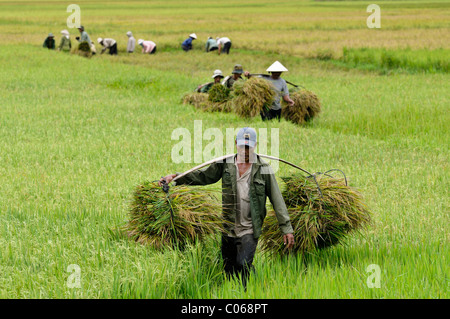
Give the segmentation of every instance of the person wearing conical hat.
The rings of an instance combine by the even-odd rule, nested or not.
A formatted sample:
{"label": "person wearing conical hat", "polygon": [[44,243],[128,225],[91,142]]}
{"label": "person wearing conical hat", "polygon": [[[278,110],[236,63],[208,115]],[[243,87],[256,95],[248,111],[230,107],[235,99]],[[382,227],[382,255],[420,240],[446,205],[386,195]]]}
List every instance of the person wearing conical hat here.
{"label": "person wearing conical hat", "polygon": [[272,75],[263,78],[272,83],[276,94],[270,110],[266,112],[261,112],[261,116],[263,121],[267,120],[271,120],[276,118],[280,121],[281,115],[281,98],[290,105],[294,105],[294,100],[290,99],[289,92],[286,81],[280,77],[282,73],[288,71],[288,69],[282,65],[279,61],[275,61],[266,71]]}
{"label": "person wearing conical hat", "polygon": [[192,41],[196,39],[197,39],[197,35],[195,33],[191,33],[187,39],[183,41],[181,45],[183,50],[186,52],[190,50],[192,50]]}
{"label": "person wearing conical hat", "polygon": [[62,37],[60,43],[58,47],[58,51],[69,52],[70,52],[71,48],[71,42],[68,30],[63,30],[61,31]]}
{"label": "person wearing conical hat", "polygon": [[213,76],[211,77],[215,80],[212,82],[211,82],[198,86],[196,90],[197,92],[206,93],[209,91],[214,84],[220,84],[220,82],[224,77],[222,71],[217,69],[216,71],[215,69]]}
{"label": "person wearing conical hat", "polygon": [[243,80],[242,75],[244,73],[242,65],[238,64],[236,64],[233,69],[232,74],[231,76],[227,76],[223,81],[222,84],[228,88],[228,89],[232,89],[233,84],[237,81],[239,80]]}
{"label": "person wearing conical hat", "polygon": [[43,47],[48,49],[50,50],[54,50],[55,48],[55,44],[54,35],[51,33],[50,32],[44,41],[43,46]]}

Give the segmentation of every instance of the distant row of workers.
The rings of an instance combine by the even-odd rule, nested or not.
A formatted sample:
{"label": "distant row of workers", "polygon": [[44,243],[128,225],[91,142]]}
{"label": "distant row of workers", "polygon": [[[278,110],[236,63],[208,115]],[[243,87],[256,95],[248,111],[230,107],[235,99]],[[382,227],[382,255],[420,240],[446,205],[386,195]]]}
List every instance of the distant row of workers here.
{"label": "distant row of workers", "polygon": [[[97,40],[98,44],[102,46],[102,54],[107,50],[110,55],[117,55],[118,52],[117,47],[117,40],[110,38],[98,38]],[[79,43],[87,42],[89,45],[92,53],[95,54],[97,53],[94,42],[91,41],[90,37],[86,31],[85,32],[84,26],[80,26],[78,29],[81,35],[76,37]],[[57,49],[60,51],[70,51],[72,47],[70,36],[68,30],[62,30],[61,33],[62,35],[60,43]],[[152,41],[140,39],[139,38],[138,43],[142,48],[142,53],[146,53],[153,54],[156,52],[156,44]],[[125,34],[128,36],[127,51],[129,53],[133,53],[135,49],[136,41],[131,31],[129,31]],[[56,44],[54,35],[51,33],[49,33],[42,46],[49,49],[56,49]]]}
{"label": "distant row of workers", "polygon": [[[229,54],[231,46],[231,42],[229,38],[225,37],[216,38],[208,37],[205,47],[206,52],[216,51],[217,49],[219,56],[222,52],[224,53]],[[98,38],[97,40],[98,44],[102,46],[102,54],[107,50],[110,55],[117,55],[118,52],[117,47],[117,40],[110,38]],[[69,31],[67,30],[62,30],[61,32],[62,36],[58,48],[59,51],[70,51],[72,47]],[[96,52],[95,44],[91,41],[90,37],[85,30],[83,25],[78,28],[80,35],[75,38],[81,43],[86,41],[89,45],[92,53],[95,54]],[[156,43],[152,41],[140,39],[136,42],[142,47],[142,53],[151,54],[156,53]],[[197,34],[191,33],[188,38],[181,43],[181,48],[185,51],[192,50],[192,41],[197,39]],[[42,46],[49,49],[56,49],[56,43],[54,33],[49,33]],[[136,41],[131,31],[126,32],[127,37],[128,35],[127,50],[128,53],[133,53],[135,49]]]}
{"label": "distant row of workers", "polygon": [[[230,39],[227,37],[216,37],[216,40],[212,37],[208,37],[205,47],[205,52],[209,52],[217,50],[219,55],[223,52],[224,53],[229,54],[231,47],[232,43]],[[197,39],[197,34],[193,33],[189,35],[189,36],[186,40],[185,39],[181,45],[181,46],[184,51],[187,51],[192,50],[192,42]]]}

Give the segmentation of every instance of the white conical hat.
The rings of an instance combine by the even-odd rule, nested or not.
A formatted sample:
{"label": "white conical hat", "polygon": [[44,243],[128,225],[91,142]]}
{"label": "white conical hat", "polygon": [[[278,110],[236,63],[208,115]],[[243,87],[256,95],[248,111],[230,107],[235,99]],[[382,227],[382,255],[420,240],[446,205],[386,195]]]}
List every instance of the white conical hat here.
{"label": "white conical hat", "polygon": [[189,36],[195,39],[197,39],[197,35],[194,33],[190,34]]}
{"label": "white conical hat", "polygon": [[266,71],[269,72],[284,72],[289,70],[283,66],[279,61],[275,61]]}
{"label": "white conical hat", "polygon": [[98,39],[97,39],[98,44],[99,43],[103,40],[100,36]]}

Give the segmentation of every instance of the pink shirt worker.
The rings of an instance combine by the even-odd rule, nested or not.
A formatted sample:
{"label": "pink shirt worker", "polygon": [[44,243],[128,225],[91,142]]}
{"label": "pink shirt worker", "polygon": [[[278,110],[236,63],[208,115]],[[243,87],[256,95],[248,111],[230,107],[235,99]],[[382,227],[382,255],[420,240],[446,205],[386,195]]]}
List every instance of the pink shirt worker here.
{"label": "pink shirt worker", "polygon": [[143,39],[139,39],[137,43],[143,47],[142,52],[143,53],[154,54],[156,51],[156,44],[152,41],[149,40],[145,41]]}

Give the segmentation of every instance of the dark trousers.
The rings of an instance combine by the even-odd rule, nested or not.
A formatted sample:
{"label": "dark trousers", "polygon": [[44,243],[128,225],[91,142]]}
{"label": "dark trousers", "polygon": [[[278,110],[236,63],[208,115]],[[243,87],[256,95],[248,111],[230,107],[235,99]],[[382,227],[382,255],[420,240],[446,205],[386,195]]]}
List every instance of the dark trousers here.
{"label": "dark trousers", "polygon": [[234,275],[240,275],[244,287],[246,288],[247,281],[251,271],[255,271],[252,264],[256,250],[258,239],[253,237],[253,233],[248,235],[245,235],[239,238],[235,238],[226,236],[222,236],[222,247],[221,249],[224,266],[224,270],[227,277],[230,278]]}
{"label": "dark trousers", "polygon": [[182,49],[187,52],[188,51],[192,49],[192,45],[186,46],[188,45],[182,45]]}
{"label": "dark trousers", "polygon": [[229,53],[231,46],[232,43],[230,42],[228,42],[224,44],[223,51],[224,53],[229,54]]}
{"label": "dark trousers", "polygon": [[155,54],[156,52],[156,45],[150,53],[151,54]]}
{"label": "dark trousers", "polygon": [[117,43],[114,44],[114,45],[109,48],[109,54],[112,55],[117,55],[118,51],[117,53]]}
{"label": "dark trousers", "polygon": [[261,111],[261,117],[263,121],[267,120],[271,120],[275,118],[277,118],[279,122],[281,118],[281,109],[277,110],[269,109],[271,110],[264,112],[265,111]]}

